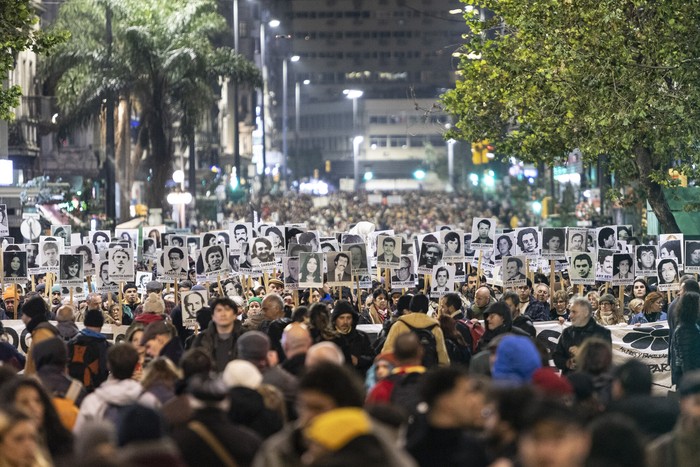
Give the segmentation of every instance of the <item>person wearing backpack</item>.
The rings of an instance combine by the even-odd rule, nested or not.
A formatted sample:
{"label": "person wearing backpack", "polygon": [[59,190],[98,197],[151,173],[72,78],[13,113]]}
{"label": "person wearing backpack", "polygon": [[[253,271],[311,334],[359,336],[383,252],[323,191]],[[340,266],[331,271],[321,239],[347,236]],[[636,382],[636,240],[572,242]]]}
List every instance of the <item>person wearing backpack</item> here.
{"label": "person wearing backpack", "polygon": [[77,380],[68,376],[66,372],[68,361],[67,344],[59,337],[54,337],[39,343],[35,346],[33,356],[38,377],[42,385],[52,398],[52,402],[58,413],[62,423],[69,431],[73,428],[79,412],[78,408],[87,394],[82,384]]}
{"label": "person wearing backpack", "polygon": [[109,378],[98,388],[92,393],[85,397],[80,409],[73,431],[78,435],[89,420],[103,420],[113,423],[118,429],[119,419],[124,410],[137,402],[143,391],[141,384],[132,378],[139,361],[139,353],[133,345],[125,343],[112,346],[107,353],[107,362],[110,373]]}
{"label": "person wearing backpack", "polygon": [[409,307],[410,312],[399,318],[390,330],[385,343],[382,349],[382,353],[393,352],[396,339],[399,335],[411,332],[415,333],[424,348],[422,364],[427,368],[437,365],[448,365],[450,362],[445,343],[444,337],[438,321],[428,316],[429,300],[427,296],[423,294],[417,294],[411,300]]}
{"label": "person wearing backpack", "polygon": [[95,309],[90,309],[85,312],[84,327],[75,337],[68,342],[69,358],[68,371],[70,376],[80,381],[88,392],[92,392],[108,378],[107,361],[107,351],[111,345],[105,336],[100,332],[104,322],[104,316],[101,310]]}

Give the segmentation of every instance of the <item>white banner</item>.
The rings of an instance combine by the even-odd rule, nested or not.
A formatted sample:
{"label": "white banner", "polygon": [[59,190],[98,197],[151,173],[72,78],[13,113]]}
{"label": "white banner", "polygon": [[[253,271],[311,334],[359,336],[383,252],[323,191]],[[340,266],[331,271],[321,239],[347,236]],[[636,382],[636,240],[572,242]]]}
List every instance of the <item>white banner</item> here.
{"label": "white banner", "polygon": [[[26,331],[24,323],[20,320],[2,320],[5,333],[2,338],[18,349],[21,353],[26,354],[31,342],[31,337]],[[124,325],[120,326],[110,325],[104,325],[101,331],[111,343],[117,343],[122,342],[125,338],[125,333],[129,326]],[[84,325],[81,323],[76,323],[79,329],[83,329]],[[56,322],[51,322],[51,324],[56,325]]]}
{"label": "white banner", "polygon": [[[618,365],[630,358],[635,358],[648,365],[653,377],[654,392],[660,395],[664,395],[672,388],[671,377],[671,368],[668,362],[669,330],[667,321],[663,321],[636,326],[624,325],[606,326],[611,332],[613,352],[613,364]],[[538,339],[546,345],[551,354],[554,350],[564,328],[570,326],[568,322],[562,326],[556,321],[534,322]],[[362,325],[357,328],[368,333],[372,341],[381,330],[382,325]]]}

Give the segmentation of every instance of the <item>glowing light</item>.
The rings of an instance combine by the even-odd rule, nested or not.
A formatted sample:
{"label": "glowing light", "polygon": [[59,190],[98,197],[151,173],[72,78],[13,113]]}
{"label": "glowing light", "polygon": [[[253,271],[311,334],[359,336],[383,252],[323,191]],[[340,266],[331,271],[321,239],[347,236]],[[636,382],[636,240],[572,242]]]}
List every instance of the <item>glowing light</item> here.
{"label": "glowing light", "polygon": [[426,177],[426,173],[425,171],[421,169],[417,169],[413,174],[414,178],[418,180],[422,180]]}

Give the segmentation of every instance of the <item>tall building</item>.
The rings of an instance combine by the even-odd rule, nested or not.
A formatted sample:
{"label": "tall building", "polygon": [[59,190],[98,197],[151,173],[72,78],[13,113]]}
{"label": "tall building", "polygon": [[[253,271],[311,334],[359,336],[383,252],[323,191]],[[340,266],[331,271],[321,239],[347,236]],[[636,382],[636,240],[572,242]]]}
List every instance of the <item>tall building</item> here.
{"label": "tall building", "polygon": [[284,127],[283,114],[285,96],[281,84],[286,80],[288,165],[296,178],[311,176],[316,169],[333,181],[353,177],[355,152],[359,159],[359,172],[375,178],[409,178],[418,169],[431,170],[437,161],[446,158],[447,144],[442,136],[449,118],[437,104],[440,95],[454,85],[457,60],[452,54],[463,44],[467,26],[459,11],[465,6],[457,0],[280,0],[270,2],[270,14],[281,21],[276,29],[267,29],[272,111],[275,124],[271,137],[273,146],[283,152]]}

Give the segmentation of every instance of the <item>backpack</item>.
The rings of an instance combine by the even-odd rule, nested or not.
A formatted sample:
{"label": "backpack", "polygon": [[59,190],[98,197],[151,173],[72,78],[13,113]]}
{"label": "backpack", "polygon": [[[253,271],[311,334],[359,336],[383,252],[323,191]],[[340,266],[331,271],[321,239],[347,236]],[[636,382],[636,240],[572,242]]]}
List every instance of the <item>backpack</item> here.
{"label": "backpack", "polygon": [[448,355],[450,359],[451,364],[461,364],[465,366],[469,364],[471,358],[471,354],[469,346],[460,345],[457,341],[446,337],[445,339],[445,343]]}
{"label": "backpack", "polygon": [[104,341],[91,340],[85,343],[77,339],[73,339],[69,344],[69,356],[68,371],[70,376],[80,381],[88,392],[92,392],[95,389],[107,378],[108,374],[106,356],[107,350],[110,344]]}
{"label": "backpack", "polygon": [[410,331],[417,335],[418,339],[422,346],[424,351],[422,363],[426,368],[429,368],[438,365],[437,341],[431,330],[437,326],[436,324],[423,328],[419,328],[412,326],[403,320],[402,323],[410,329]]}
{"label": "backpack", "polygon": [[420,390],[420,385],[423,379],[424,373],[416,372],[411,372],[400,374],[392,374],[387,378],[394,383],[390,398],[390,403],[404,410],[408,416],[415,414],[418,406],[421,401]]}
{"label": "backpack", "polygon": [[118,405],[111,403],[106,403],[106,407],[103,413],[103,420],[107,421],[111,423],[118,428],[120,424],[122,416],[126,409],[132,406],[132,404],[122,405]]}
{"label": "backpack", "polygon": [[70,431],[72,431],[78,416],[79,410],[75,402],[79,396],[82,385],[74,379],[66,392],[62,397],[57,395],[52,398],[52,403],[58,414],[61,422],[64,427]]}
{"label": "backpack", "polygon": [[471,353],[476,355],[479,341],[485,332],[485,327],[478,323],[474,323],[469,320],[458,320],[457,322],[461,324],[466,327],[469,332],[469,336],[471,337]]}

